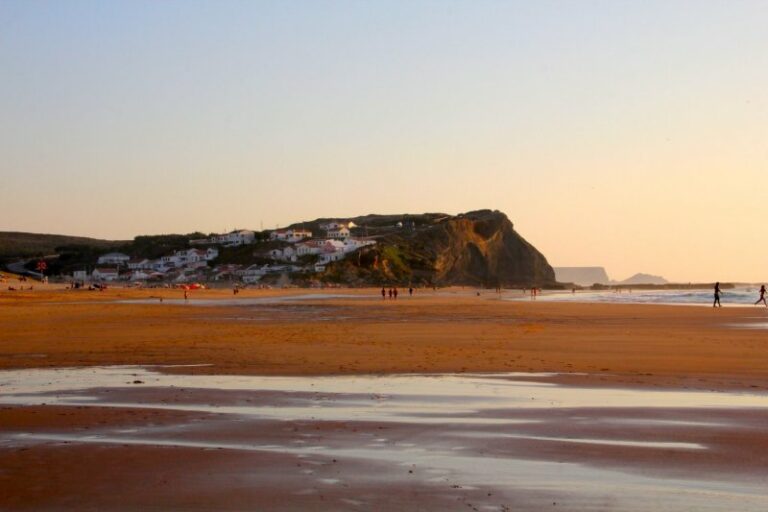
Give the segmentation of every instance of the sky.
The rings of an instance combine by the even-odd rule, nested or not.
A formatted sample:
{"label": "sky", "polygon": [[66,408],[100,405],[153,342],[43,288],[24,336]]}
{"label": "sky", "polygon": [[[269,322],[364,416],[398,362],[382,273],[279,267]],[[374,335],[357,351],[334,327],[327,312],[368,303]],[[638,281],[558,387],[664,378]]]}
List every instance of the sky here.
{"label": "sky", "polygon": [[0,0],[0,229],[126,239],[142,234],[268,228],[314,218],[382,213],[461,212],[485,208],[502,210],[554,266],[604,266],[616,280],[644,271],[678,281],[768,281],[768,1],[482,1],[227,1],[86,1]]}

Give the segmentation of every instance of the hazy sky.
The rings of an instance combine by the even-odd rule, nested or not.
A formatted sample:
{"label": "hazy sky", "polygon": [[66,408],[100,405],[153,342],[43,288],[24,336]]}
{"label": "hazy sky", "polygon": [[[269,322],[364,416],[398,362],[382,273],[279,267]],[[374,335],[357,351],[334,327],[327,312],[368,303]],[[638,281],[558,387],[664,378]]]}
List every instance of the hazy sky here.
{"label": "hazy sky", "polygon": [[520,233],[540,249],[554,266],[603,265],[615,279],[643,270],[677,280],[768,280],[768,1],[463,1],[213,1],[0,1],[0,229],[119,238],[145,234],[267,227],[324,216],[436,211],[454,213],[488,207],[506,212]]}

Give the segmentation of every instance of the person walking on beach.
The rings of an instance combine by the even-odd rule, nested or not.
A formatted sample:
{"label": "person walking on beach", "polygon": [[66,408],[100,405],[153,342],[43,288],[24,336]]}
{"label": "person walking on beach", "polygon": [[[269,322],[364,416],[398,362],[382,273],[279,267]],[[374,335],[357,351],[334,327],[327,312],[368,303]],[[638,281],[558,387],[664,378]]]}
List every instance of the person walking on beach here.
{"label": "person walking on beach", "polygon": [[393,291],[391,287],[388,291],[389,298],[392,299],[393,295]]}
{"label": "person walking on beach", "polygon": [[768,307],[768,302],[766,302],[765,293],[766,295],[766,289],[765,285],[761,285],[761,287],[759,291],[760,295],[760,298],[755,302],[755,306],[756,305],[761,302],[767,307]]}
{"label": "person walking on beach", "polygon": [[720,283],[716,281],[714,289],[714,298],[713,307],[722,307],[720,301],[720,294],[721,292],[720,287]]}
{"label": "person walking on beach", "polygon": [[386,300],[386,292],[385,287],[382,287],[381,292],[382,299]]}
{"label": "person walking on beach", "polygon": [[413,292],[414,290],[412,286],[410,287],[409,288],[409,296],[413,296]]}
{"label": "person walking on beach", "polygon": [[394,300],[395,299],[397,299],[398,293],[398,289],[395,287],[393,291]]}

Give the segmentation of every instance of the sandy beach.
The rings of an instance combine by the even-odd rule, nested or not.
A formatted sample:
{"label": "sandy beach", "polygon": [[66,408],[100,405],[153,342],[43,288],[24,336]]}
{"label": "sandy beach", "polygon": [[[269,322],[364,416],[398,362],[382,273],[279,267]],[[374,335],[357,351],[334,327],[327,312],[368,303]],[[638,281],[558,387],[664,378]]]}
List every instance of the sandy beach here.
{"label": "sandy beach", "polygon": [[[0,453],[0,481],[2,510],[266,510],[533,510],[560,505],[570,510],[764,510],[768,437],[763,425],[768,385],[768,330],[757,328],[768,319],[765,308],[725,308],[518,301],[520,291],[498,294],[467,289],[417,290],[415,296],[383,301],[376,289],[278,290],[204,290],[191,292],[188,302],[178,290],[111,289],[103,292],[64,290],[51,286],[23,292],[0,292]],[[641,502],[648,488],[657,498]]]}
{"label": "sandy beach", "polygon": [[[194,290],[185,304],[182,291],[163,289],[136,290],[115,288],[102,292],[59,290],[8,293],[0,291],[0,369],[105,365],[210,365],[183,370],[187,372],[266,375],[314,375],[383,373],[498,372],[514,371],[557,372],[570,379],[655,386],[679,386],[706,389],[765,389],[768,385],[768,330],[739,328],[768,322],[768,309],[755,307],[724,308],[534,302],[501,300],[493,291],[476,296],[473,290],[417,291],[415,296],[383,301],[375,289],[288,290],[245,290],[235,297],[230,290]],[[509,292],[502,297],[518,298],[520,292]]]}

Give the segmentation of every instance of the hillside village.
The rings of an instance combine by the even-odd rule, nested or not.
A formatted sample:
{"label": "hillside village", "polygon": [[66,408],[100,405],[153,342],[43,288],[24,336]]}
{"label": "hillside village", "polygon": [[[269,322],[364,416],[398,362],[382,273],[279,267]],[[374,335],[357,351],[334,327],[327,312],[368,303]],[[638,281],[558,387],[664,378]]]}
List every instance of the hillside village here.
{"label": "hillside village", "polygon": [[[369,237],[353,236],[353,230],[358,227],[352,222],[337,220],[319,224],[320,234],[301,228],[277,229],[268,233],[267,239],[258,237],[256,232],[248,230],[237,230],[227,233],[189,240],[188,248],[174,251],[158,258],[132,257],[121,252],[110,252],[99,255],[95,268],[90,272],[84,269],[73,271],[71,278],[74,283],[109,283],[113,282],[183,284],[223,281],[246,284],[257,284],[267,276],[297,273],[311,276],[324,272],[330,263],[340,261],[361,250],[377,243]],[[223,263],[219,261],[222,250],[235,249],[249,248],[254,264]]]}
{"label": "hillside village", "polygon": [[353,217],[306,220],[271,230],[234,230],[222,234],[180,233],[135,236],[132,240],[106,240],[60,235],[0,233],[0,264],[18,274],[72,283],[76,287],[108,283],[155,286],[245,286],[366,286],[392,283],[429,286],[466,285],[544,286],[556,284],[554,272],[544,256],[516,232],[512,223],[502,211],[485,209],[451,215],[438,212],[394,214],[371,214]]}

